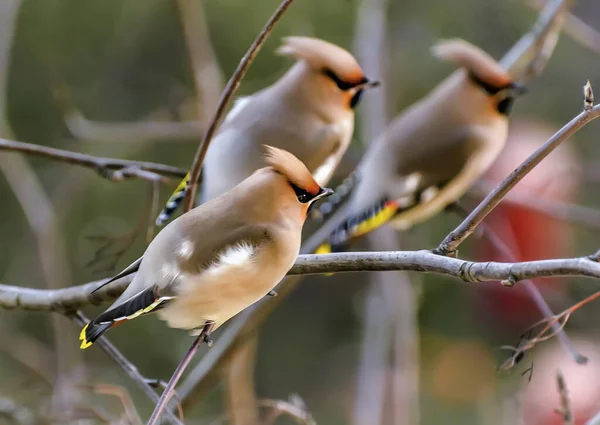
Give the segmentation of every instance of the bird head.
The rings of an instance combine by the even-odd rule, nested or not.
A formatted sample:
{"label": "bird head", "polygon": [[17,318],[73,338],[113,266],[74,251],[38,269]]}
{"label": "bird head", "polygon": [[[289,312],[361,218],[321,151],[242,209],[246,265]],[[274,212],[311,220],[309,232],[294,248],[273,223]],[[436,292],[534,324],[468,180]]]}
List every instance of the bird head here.
{"label": "bird head", "polygon": [[508,115],[516,96],[526,93],[524,86],[512,80],[508,73],[502,68],[500,64],[480,48],[462,39],[453,39],[439,41],[432,49],[432,53],[439,59],[455,62],[467,71],[470,83],[487,94],[495,109],[503,115]]}
{"label": "bird head", "polygon": [[358,104],[365,89],[378,86],[379,82],[367,78],[355,58],[346,50],[338,46],[323,40],[315,38],[296,36],[291,36],[283,38],[283,43],[277,50],[278,54],[292,57],[307,64],[313,76],[317,78],[323,91],[330,97],[337,98],[341,97],[346,107],[355,108]]}
{"label": "bird head", "polygon": [[292,154],[287,151],[270,146],[264,145],[266,152],[266,163],[277,173],[283,176],[291,194],[293,190],[294,195],[305,211],[307,213],[315,201],[333,194],[333,190],[328,188],[321,188],[303,163]]}

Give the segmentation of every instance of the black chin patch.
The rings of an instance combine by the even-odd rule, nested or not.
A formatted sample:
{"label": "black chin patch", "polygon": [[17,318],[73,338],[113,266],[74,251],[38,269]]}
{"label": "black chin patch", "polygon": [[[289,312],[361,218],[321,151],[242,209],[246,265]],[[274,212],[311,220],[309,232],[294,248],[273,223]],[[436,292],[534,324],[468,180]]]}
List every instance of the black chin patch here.
{"label": "black chin patch", "polygon": [[509,115],[512,109],[512,107],[514,103],[514,97],[510,96],[505,98],[499,102],[497,108],[498,112],[504,115]]}
{"label": "black chin patch", "polygon": [[350,104],[350,108],[353,109],[358,105],[360,101],[364,90],[363,89],[359,89],[354,95],[351,99]]}

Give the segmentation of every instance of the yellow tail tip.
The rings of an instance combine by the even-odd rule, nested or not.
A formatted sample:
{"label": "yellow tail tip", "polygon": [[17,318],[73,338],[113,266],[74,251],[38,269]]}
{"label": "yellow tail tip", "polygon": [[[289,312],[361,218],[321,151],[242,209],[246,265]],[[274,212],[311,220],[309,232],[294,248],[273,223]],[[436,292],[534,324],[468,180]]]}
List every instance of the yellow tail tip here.
{"label": "yellow tail tip", "polygon": [[86,336],[86,331],[88,327],[89,324],[86,324],[82,329],[79,336],[79,340],[81,340],[82,341],[80,347],[81,350],[85,349],[89,347],[94,343],[87,341]]}
{"label": "yellow tail tip", "polygon": [[330,244],[326,243],[325,243],[321,245],[314,251],[314,254],[327,254],[332,253],[331,246]]}

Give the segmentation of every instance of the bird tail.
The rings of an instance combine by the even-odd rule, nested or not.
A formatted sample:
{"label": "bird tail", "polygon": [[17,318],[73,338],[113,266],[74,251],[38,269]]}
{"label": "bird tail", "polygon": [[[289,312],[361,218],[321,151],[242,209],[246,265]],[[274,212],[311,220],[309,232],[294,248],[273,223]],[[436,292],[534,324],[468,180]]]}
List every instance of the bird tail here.
{"label": "bird tail", "polygon": [[334,194],[329,197],[326,201],[320,203],[319,207],[311,211],[310,219],[316,222],[322,222],[334,212],[340,204],[346,201],[350,196],[360,180],[360,176],[358,171],[355,171],[348,176],[343,182],[334,189]]}
{"label": "bird tail", "polygon": [[110,329],[117,326],[126,321],[162,308],[167,302],[173,298],[168,296],[161,297],[157,296],[152,287],[142,291],[120,304],[106,311],[84,326],[80,334],[79,338],[81,342],[80,349],[85,349],[92,345],[97,339]]}
{"label": "bird tail", "polygon": [[182,202],[190,179],[190,172],[184,177],[175,190],[171,195],[167,202],[165,206],[157,218],[155,222],[157,226],[162,226],[173,216],[174,212],[178,209]]}
{"label": "bird tail", "polygon": [[314,254],[322,254],[343,251],[351,240],[362,236],[381,226],[389,221],[402,211],[400,204],[395,200],[389,200],[385,198],[370,208],[359,214],[347,218],[330,236],[330,237],[315,250]]}
{"label": "bird tail", "polygon": [[106,323],[98,323],[97,324],[95,320],[91,321],[83,327],[80,333],[79,338],[81,342],[80,349],[85,349],[91,346],[95,341],[112,327],[116,324],[114,322]]}

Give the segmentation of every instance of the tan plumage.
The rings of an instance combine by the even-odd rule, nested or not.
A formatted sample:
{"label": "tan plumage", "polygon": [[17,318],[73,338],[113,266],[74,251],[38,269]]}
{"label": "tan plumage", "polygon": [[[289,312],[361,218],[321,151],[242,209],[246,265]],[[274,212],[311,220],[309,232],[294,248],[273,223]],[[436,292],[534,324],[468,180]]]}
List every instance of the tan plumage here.
{"label": "tan plumage", "polygon": [[107,311],[88,324],[81,333],[82,348],[86,348],[104,332],[121,322],[155,310],[171,327],[198,331],[209,321],[217,328],[231,317],[267,294],[284,276],[292,265],[299,251],[302,228],[309,204],[333,192],[318,186],[305,166],[291,154],[272,147],[267,147],[266,161],[268,166],[260,169],[231,190],[177,218],[163,229],[149,245],[143,257],[119,276],[137,271],[132,283]]}
{"label": "tan plumage", "polygon": [[[352,237],[351,227],[356,227],[357,215],[364,214],[360,220],[373,216],[373,208],[380,209],[383,201],[392,199],[397,212],[392,221],[397,228],[406,229],[417,223],[427,220],[461,197],[472,184],[486,171],[501,151],[506,141],[508,126],[508,113],[515,93],[519,88],[497,62],[479,48],[463,40],[446,40],[437,44],[432,50],[438,58],[455,62],[461,67],[437,86],[425,97],[401,113],[374,143],[363,158],[358,168],[359,182],[350,199],[346,213],[353,217],[353,222],[347,221],[340,229]],[[380,225],[383,220],[373,220],[373,224]]]}
{"label": "tan plumage", "polygon": [[[344,49],[323,40],[306,37],[286,37],[277,52],[296,59],[296,63],[274,84],[250,96],[239,99],[227,116],[208,150],[204,165],[200,193],[200,201],[205,202],[230,189],[266,163],[260,149],[263,143],[289,151],[304,163],[320,185],[326,185],[350,143],[354,125],[354,109],[364,89],[375,84],[369,81],[352,55]],[[177,194],[183,192],[186,185],[182,185],[171,198],[170,202],[157,221],[158,225],[165,222],[178,205]]]}

